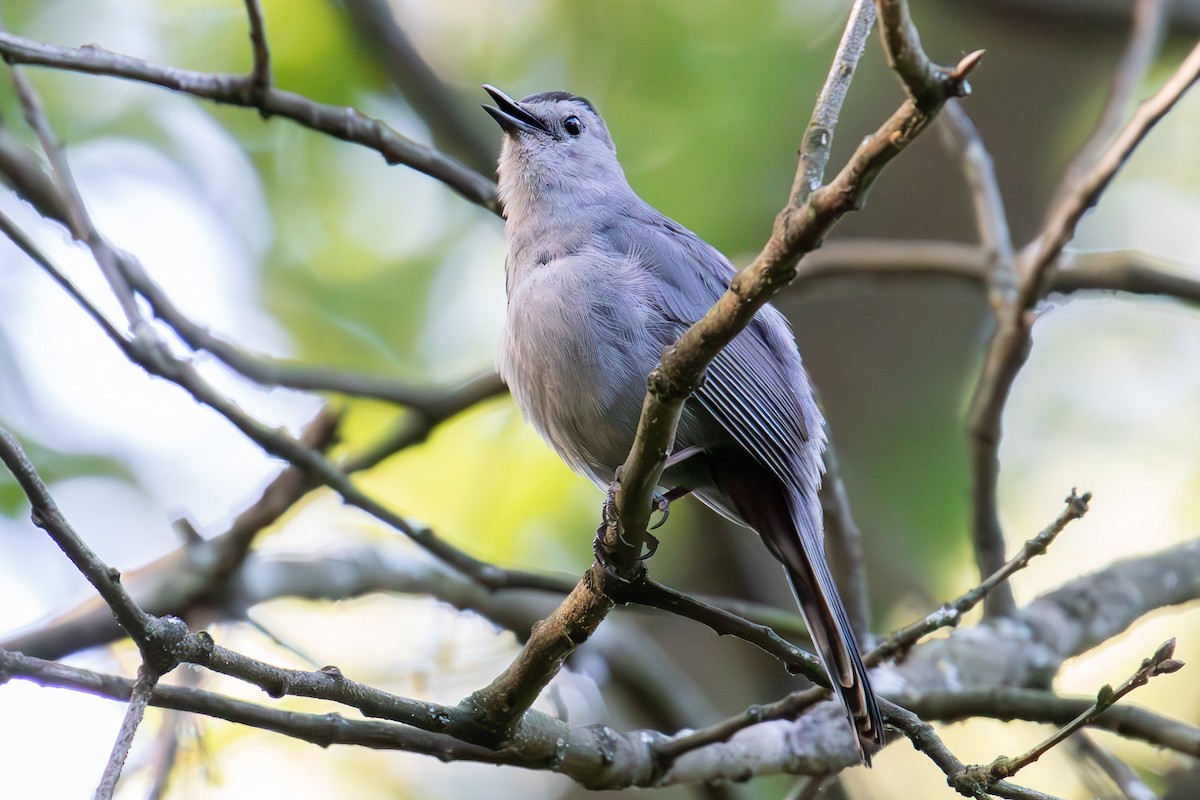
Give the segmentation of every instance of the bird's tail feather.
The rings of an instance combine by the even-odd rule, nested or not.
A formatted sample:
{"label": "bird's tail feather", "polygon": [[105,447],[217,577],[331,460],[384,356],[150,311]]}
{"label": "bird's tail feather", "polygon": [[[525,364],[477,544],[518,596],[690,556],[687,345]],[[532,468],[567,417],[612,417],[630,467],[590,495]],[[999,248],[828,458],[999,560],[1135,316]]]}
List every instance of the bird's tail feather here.
{"label": "bird's tail feather", "polygon": [[796,548],[798,558],[786,557],[785,569],[809,631],[829,675],[833,688],[857,733],[856,741],[862,762],[869,766],[872,753],[883,746],[883,722],[848,617],[827,566],[822,559],[808,558],[801,548]]}
{"label": "bird's tail feather", "polygon": [[816,648],[830,678],[831,684],[854,728],[861,760],[868,765],[873,752],[882,746],[884,733],[882,719],[846,612],[824,558],[823,536],[818,501],[794,488],[785,486],[753,465],[727,457],[709,463],[719,494],[699,491],[700,498],[725,513],[732,509],[739,519],[759,533],[767,547],[783,565]]}

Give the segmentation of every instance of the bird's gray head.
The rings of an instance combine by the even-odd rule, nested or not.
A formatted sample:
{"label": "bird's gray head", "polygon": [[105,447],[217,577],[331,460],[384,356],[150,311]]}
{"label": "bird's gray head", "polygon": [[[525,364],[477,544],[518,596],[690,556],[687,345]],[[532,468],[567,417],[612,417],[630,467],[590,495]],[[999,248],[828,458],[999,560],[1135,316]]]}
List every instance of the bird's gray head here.
{"label": "bird's gray head", "polygon": [[500,196],[510,213],[549,200],[556,205],[601,200],[612,191],[628,191],[628,185],[615,154],[615,148],[605,123],[587,99],[560,91],[545,92],[528,96],[518,102],[493,86],[483,85],[484,90],[496,101],[496,107],[483,106],[506,133],[499,162]]}

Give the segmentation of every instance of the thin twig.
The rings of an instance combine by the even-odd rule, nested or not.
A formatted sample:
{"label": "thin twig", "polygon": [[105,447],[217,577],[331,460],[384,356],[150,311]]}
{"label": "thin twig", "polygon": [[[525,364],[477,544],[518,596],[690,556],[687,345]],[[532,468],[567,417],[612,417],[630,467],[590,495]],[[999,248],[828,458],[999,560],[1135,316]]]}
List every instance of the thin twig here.
{"label": "thin twig", "polygon": [[1053,522],[1024,544],[1019,552],[999,569],[979,584],[953,601],[945,604],[924,618],[901,629],[864,656],[865,664],[874,665],[889,659],[901,659],[921,639],[941,628],[956,626],[969,611],[1018,571],[1026,567],[1033,558],[1043,553],[1068,524],[1086,514],[1092,495],[1088,491],[1079,496],[1074,489],[1065,500],[1066,507]]}
{"label": "thin twig", "polygon": [[156,316],[168,324],[190,348],[210,353],[231,369],[262,386],[289,388],[302,391],[331,392],[380,400],[412,408],[423,416],[445,418],[444,410],[447,406],[458,407],[456,402],[447,403],[447,398],[459,392],[483,399],[502,393],[505,389],[498,377],[490,371],[469,380],[462,387],[451,389],[410,385],[392,378],[327,367],[298,364],[249,352],[194,322],[181,311],[157,282],[134,260],[125,264],[132,285],[148,301]]}
{"label": "thin twig", "polygon": [[154,688],[159,679],[159,674],[143,663],[138,671],[138,677],[132,688],[125,716],[104,771],[99,785],[94,795],[95,800],[111,800],[138,728],[150,703]]}
{"label": "thin twig", "polygon": [[[982,58],[983,50],[975,51],[962,58],[956,67],[948,68],[934,62],[926,53],[922,45],[918,30],[910,15],[907,0],[875,0],[880,21],[880,36],[889,66],[895,71],[903,89],[919,110],[932,113],[950,98],[964,96],[970,93],[970,87],[965,82],[966,75],[971,72]],[[947,93],[947,86],[954,86],[955,90]]]}
{"label": "thin twig", "polygon": [[[209,540],[183,544],[184,548],[208,545],[212,547],[215,556],[211,561],[211,568],[205,591],[212,593],[228,582],[245,561],[254,542],[262,532],[278,520],[304,496],[320,484],[309,473],[294,466],[287,466],[263,490],[258,500],[237,515],[225,532]],[[342,414],[325,406],[302,430],[299,441],[303,445],[317,452],[324,452],[335,443]]]}
{"label": "thin twig", "polygon": [[[257,420],[203,379],[191,363],[176,358],[152,331],[138,339],[126,339],[107,322],[100,311],[70,283],[38,246],[0,210],[0,228],[55,279],[98,324],[128,359],[150,373],[176,384],[200,403],[213,409],[264,450],[312,474],[340,495],[346,503],[364,511],[405,535],[436,557],[491,589],[518,587],[563,593],[569,591],[570,582],[555,577],[518,570],[508,570],[478,559],[445,541],[429,528],[415,525],[362,490],[333,462],[285,432]],[[122,258],[133,259],[122,251]]]}
{"label": "thin twig", "polygon": [[805,132],[799,155],[799,163],[792,189],[792,205],[801,205],[811,193],[823,184],[825,170],[831,153],[834,134],[840,114],[858,63],[875,22],[876,12],[873,0],[854,0],[849,13],[849,17],[836,51],[828,74],[819,94]]}
{"label": "thin twig", "polygon": [[[448,760],[463,760],[534,767],[533,759],[523,759],[508,750],[494,751],[391,721],[371,719],[346,719],[335,713],[310,714],[271,708],[196,688],[159,684],[152,693],[151,704],[157,707],[197,713],[278,733],[325,747],[338,743],[429,754]],[[132,694],[133,682],[127,679],[0,650],[0,668],[6,676],[27,678],[41,685],[68,688],[127,702]]]}
{"label": "thin twig", "polygon": [[62,199],[61,207],[67,211],[65,222],[75,238],[88,244],[93,250],[98,265],[125,315],[130,329],[136,332],[144,328],[146,321],[132,288],[116,262],[114,255],[105,244],[92,224],[62,147],[49,125],[39,97],[21,70],[13,67],[12,79],[18,95],[26,122],[34,132],[47,158],[53,179]]}
{"label": "thin twig", "polygon": [[[935,277],[982,283],[986,281],[987,254],[977,246],[947,241],[923,240],[857,239],[850,238],[827,242],[822,248],[806,256],[791,290],[802,290],[817,282],[852,277],[877,278]],[[1063,251],[1051,270],[1048,292],[1070,293],[1096,291],[1167,297],[1200,306],[1200,281],[1193,277],[1200,269],[1194,264],[1175,260],[1137,250],[1127,249],[1108,251]]]}
{"label": "thin twig", "polygon": [[970,767],[961,770],[953,779],[952,784],[959,788],[966,786],[989,786],[1013,775],[1026,766],[1037,761],[1041,756],[1079,730],[1092,722],[1118,701],[1135,689],[1145,685],[1152,677],[1176,672],[1184,666],[1183,662],[1173,658],[1176,640],[1171,639],[1161,645],[1152,656],[1143,660],[1138,670],[1129,678],[1115,689],[1107,685],[1101,688],[1093,705],[1039,744],[1017,757],[999,757],[989,764]]}
{"label": "thin twig", "polygon": [[971,196],[979,239],[987,255],[987,281],[989,305],[996,314],[1015,300],[1018,282],[1013,244],[993,161],[978,131],[958,100],[949,101],[939,117],[939,128],[946,146],[958,156]]}
{"label": "thin twig", "polygon": [[[415,526],[355,486],[346,475],[320,453],[303,445],[294,438],[257,420],[215,389],[199,375],[193,364],[175,357],[158,332],[143,322],[138,308],[133,339],[127,339],[106,326],[105,330],[128,359],[150,373],[176,384],[199,402],[220,414],[263,449],[317,475],[321,481],[339,493],[347,503],[363,510],[403,533],[423,548],[492,588],[508,585],[563,591],[563,582],[531,573],[504,570],[475,558],[445,541],[428,528]],[[77,192],[63,189],[63,199],[72,216],[87,234],[84,240],[98,263],[111,265],[121,286],[127,287],[135,275],[143,286],[158,289],[137,260],[130,254],[114,247],[96,230]],[[32,126],[44,128],[49,137],[49,126],[37,106],[37,98],[31,87],[23,83]],[[97,321],[103,317],[82,294],[73,291],[72,295]],[[36,247],[28,251],[40,265],[50,262]],[[61,182],[74,188],[69,171],[55,173]],[[28,236],[20,240],[30,243]]]}
{"label": "thin twig", "polygon": [[[342,5],[359,38],[376,51],[388,75],[411,106],[428,126],[438,147],[484,174],[491,174],[495,168],[497,144],[494,138],[483,135],[483,116],[477,113],[466,114],[467,106],[438,75],[418,51],[397,20],[397,9],[385,0],[346,0]],[[478,113],[478,105],[472,104],[469,109]]]}
{"label": "thin twig", "polygon": [[[294,363],[247,351],[187,317],[155,280],[134,259],[120,259],[119,263],[131,287],[148,302],[156,317],[162,320],[193,350],[208,352],[234,371],[263,386],[288,388],[305,391],[332,392],[381,400],[414,409],[419,414],[411,436],[419,436],[465,407],[504,392],[505,388],[497,375],[489,370],[452,389],[411,385],[391,378],[326,367]],[[77,207],[65,201],[54,180],[39,167],[35,151],[0,129],[0,171],[21,197],[31,203],[42,215],[71,227],[71,215]],[[407,436],[402,446],[413,443]]]}
{"label": "thin twig", "polygon": [[121,585],[119,572],[105,563],[80,537],[61,512],[18,440],[6,429],[0,428],[0,458],[16,480],[31,504],[31,516],[34,524],[43,529],[103,598],[127,633],[139,647],[145,660],[150,659],[156,649],[152,642],[160,634],[158,622],[144,612]]}
{"label": "thin twig", "polygon": [[1197,44],[1173,74],[1155,94],[1139,105],[1128,122],[1116,135],[1109,146],[1098,155],[1094,164],[1049,212],[1040,236],[1028,245],[1022,255],[1024,277],[1020,301],[1023,309],[1031,309],[1043,292],[1044,273],[1053,265],[1059,254],[1073,236],[1079,220],[1098,200],[1101,194],[1146,136],[1200,78],[1200,44]]}
{"label": "thin twig", "polygon": [[656,744],[654,750],[656,760],[664,772],[681,756],[696,749],[716,743],[728,741],[734,734],[753,725],[768,721],[782,719],[793,719],[817,703],[831,699],[830,691],[825,688],[815,687],[790,694],[775,703],[751,706],[740,714],[704,728],[682,734]]}
{"label": "thin twig", "polygon": [[755,646],[776,658],[792,674],[801,674],[821,686],[828,686],[828,678],[819,660],[814,656],[784,639],[769,627],[755,623],[725,609],[688,596],[647,578],[628,582],[609,581],[604,587],[607,594],[619,603],[633,603],[662,610],[704,624],[719,635],[731,635]]}
{"label": "thin twig", "polygon": [[[250,78],[253,90],[257,97],[260,110],[264,98],[272,83],[270,52],[266,33],[264,16],[259,0],[245,0],[249,29],[249,36],[251,43],[253,62]],[[262,115],[267,116],[264,110]]]}

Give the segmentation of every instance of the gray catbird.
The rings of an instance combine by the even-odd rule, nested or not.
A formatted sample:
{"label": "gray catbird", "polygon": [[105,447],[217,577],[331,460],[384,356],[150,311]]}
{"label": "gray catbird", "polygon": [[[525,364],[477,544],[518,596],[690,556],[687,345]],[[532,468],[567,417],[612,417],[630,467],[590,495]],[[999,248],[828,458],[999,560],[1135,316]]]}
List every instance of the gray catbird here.
{"label": "gray catbird", "polygon": [[[483,106],[506,132],[499,162],[499,189],[506,217],[508,311],[498,357],[498,369],[526,417],[573,469],[606,488],[629,453],[640,414],[648,376],[663,350],[715,303],[736,271],[729,261],[699,237],[649,206],[628,185],[606,125],[588,100],[560,91],[531,95],[518,102],[492,86],[484,85],[498,107]],[[756,531],[785,570],[823,663],[854,727],[863,762],[883,740],[882,720],[844,608],[824,558],[822,519],[818,497],[824,445],[823,421],[785,317],[769,305],[711,362],[703,383],[685,405],[677,430],[676,453],[663,473],[662,486],[673,494],[689,491],[723,515]]]}

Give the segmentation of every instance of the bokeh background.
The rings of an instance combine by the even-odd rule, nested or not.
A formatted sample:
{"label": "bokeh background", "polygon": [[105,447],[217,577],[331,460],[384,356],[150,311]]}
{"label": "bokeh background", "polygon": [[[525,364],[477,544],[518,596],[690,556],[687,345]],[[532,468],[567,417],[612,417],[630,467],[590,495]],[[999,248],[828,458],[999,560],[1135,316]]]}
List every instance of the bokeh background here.
{"label": "bokeh background", "polygon": [[[254,351],[426,384],[454,384],[490,367],[504,311],[502,224],[430,178],[296,125],[114,79],[30,69],[101,230],[140,259],[191,316]],[[480,110],[480,82],[494,83],[516,96],[559,87],[588,96],[606,117],[631,183],[646,199],[744,264],[765,240],[793,176],[796,146],[843,25],[846,3],[816,0],[716,2],[397,0],[393,12],[419,52],[448,85],[477,145],[463,148],[411,110],[376,51],[339,2],[266,0],[276,85],[328,103],[352,105],[489,173],[500,134]],[[1005,415],[999,511],[1013,548],[1053,518],[1072,485],[1096,492],[1092,512],[1013,582],[1019,602],[1111,561],[1196,537],[1200,482],[1200,316],[1180,301],[1092,295],[1050,299]],[[844,277],[811,282],[781,295],[840,447],[847,487],[867,542],[875,630],[902,625],[972,585],[964,412],[989,329],[981,287],[946,277]],[[170,520],[186,516],[204,533],[218,532],[279,468],[218,417],[128,364],[43,273],[6,242],[0,243],[0,423],[20,435],[71,521],[108,562],[129,570],[178,546]],[[928,52],[945,63],[985,47],[967,107],[992,153],[1017,245],[1034,236],[1065,165],[1093,125],[1128,32],[1129,3],[941,2],[913,4]],[[477,556],[507,565],[577,574],[589,564],[600,493],[558,463],[504,396],[479,405],[362,477],[375,495]],[[136,746],[120,796],[147,796],[166,727],[176,726],[182,747],[168,797],[418,798],[582,796],[582,791],[554,776],[349,749],[328,751],[212,721],[151,714]],[[450,703],[494,676],[517,648],[512,635],[430,600],[382,594],[334,603],[280,599],[251,608],[252,625],[220,624],[221,642],[284,665],[336,664],[359,680]],[[73,46],[92,43],[161,63],[208,71],[246,71],[250,64],[244,8],[237,0],[6,0],[4,24],[29,39]],[[1073,250],[1136,249],[1200,266],[1200,96],[1190,96],[1152,134],[1081,226]],[[0,761],[10,796],[78,797],[94,789],[124,709],[115,703],[13,681],[0,687]],[[931,131],[888,168],[863,211],[846,219],[831,236],[976,241],[968,193],[957,165]],[[638,622],[667,659],[696,726],[777,697],[796,684],[769,659],[682,621],[643,614]],[[790,607],[785,585],[760,544],[689,502],[677,504],[652,565],[654,576],[687,591],[740,596]],[[0,477],[0,632],[20,629],[87,596],[86,584],[28,518],[28,505],[6,474]],[[1178,635],[1180,658],[1200,664],[1196,611],[1165,611],[1064,669],[1055,687],[1083,694],[1124,678],[1161,640]],[[331,559],[349,542],[396,544],[396,535],[317,492],[260,541],[264,551]],[[901,743],[833,789],[862,799],[949,796],[940,772]],[[892,111],[902,97],[872,38],[837,131],[832,169]],[[603,662],[583,650],[557,691],[578,716],[649,725],[639,699],[607,687]],[[201,358],[199,368],[257,417],[298,431],[323,399],[254,387]],[[1033,725],[975,722],[943,728],[948,744],[968,763],[1026,749],[1047,731]],[[0,202],[99,300],[106,293],[88,256],[5,191]],[[1200,684],[1189,669],[1137,692],[1136,702],[1200,723]],[[404,412],[384,404],[337,397],[347,413],[342,451],[365,446]],[[1200,10],[1181,2],[1145,93],[1166,77],[1200,32]],[[1070,798],[1094,795],[1058,750],[1022,775],[1022,782]],[[1099,735],[1160,790],[1189,767],[1179,758]],[[127,673],[137,664],[128,646],[73,656],[83,666]],[[794,781],[778,776],[727,790],[735,797],[783,797]],[[8,81],[0,89],[2,125],[28,140]],[[204,677],[204,685],[261,700],[245,688]]]}

